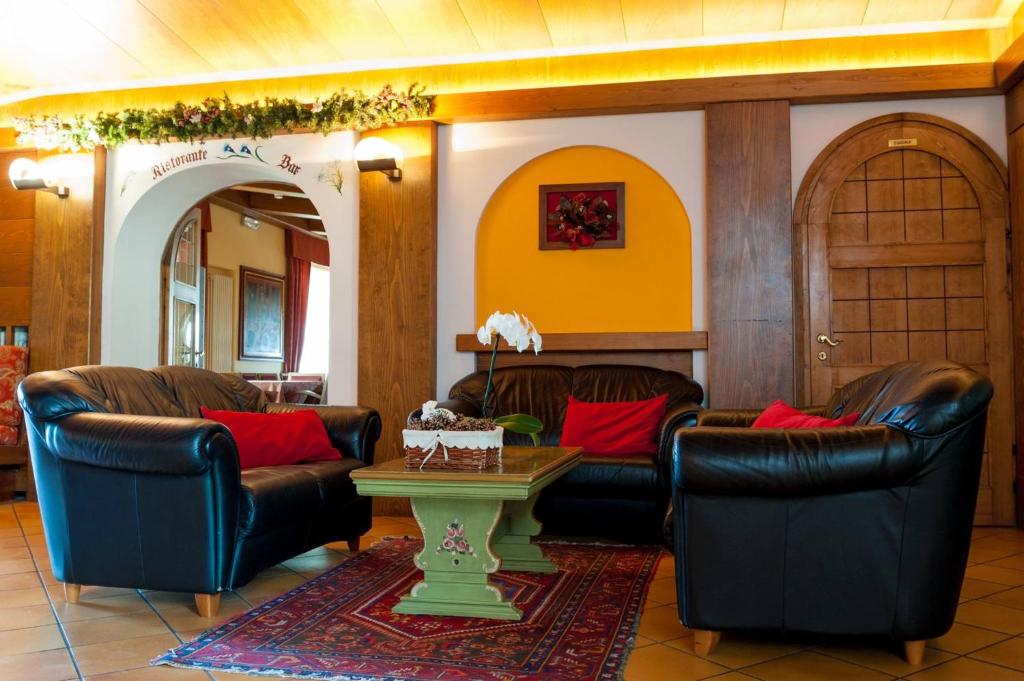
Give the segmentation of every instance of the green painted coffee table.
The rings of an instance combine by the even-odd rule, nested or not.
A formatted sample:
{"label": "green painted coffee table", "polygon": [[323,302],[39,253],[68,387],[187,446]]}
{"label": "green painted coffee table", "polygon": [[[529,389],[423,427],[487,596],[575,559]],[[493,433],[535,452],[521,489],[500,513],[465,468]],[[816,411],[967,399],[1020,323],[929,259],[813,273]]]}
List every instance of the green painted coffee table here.
{"label": "green painted coffee table", "polygon": [[402,458],[354,471],[352,477],[359,493],[366,496],[409,497],[424,539],[424,549],[414,557],[415,565],[424,571],[424,577],[394,608],[395,613],[465,616],[518,621],[523,615],[512,603],[504,599],[499,589],[488,582],[488,575],[500,570],[552,573],[558,570],[530,540],[542,529],[532,512],[540,491],[576,466],[581,458],[581,448],[539,447],[504,447],[502,466],[478,471],[408,470]]}

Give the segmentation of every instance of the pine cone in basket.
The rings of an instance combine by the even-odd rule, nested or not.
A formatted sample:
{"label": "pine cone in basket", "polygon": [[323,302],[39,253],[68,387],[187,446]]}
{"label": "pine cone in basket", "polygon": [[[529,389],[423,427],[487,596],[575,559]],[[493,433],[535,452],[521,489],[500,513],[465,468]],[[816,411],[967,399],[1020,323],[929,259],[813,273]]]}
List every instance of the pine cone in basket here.
{"label": "pine cone in basket", "polygon": [[409,420],[408,428],[412,430],[437,430],[460,431],[491,431],[496,429],[497,425],[493,419],[468,417],[463,415],[457,415],[456,419],[452,421],[441,416],[434,416],[424,419],[418,416],[414,416]]}

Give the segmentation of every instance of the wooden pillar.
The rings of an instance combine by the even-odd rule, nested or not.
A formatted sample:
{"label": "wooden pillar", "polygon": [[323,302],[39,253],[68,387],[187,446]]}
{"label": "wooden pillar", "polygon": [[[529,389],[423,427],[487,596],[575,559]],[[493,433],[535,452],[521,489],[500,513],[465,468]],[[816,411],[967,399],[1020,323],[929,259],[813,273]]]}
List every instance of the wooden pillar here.
{"label": "wooden pillar", "polygon": [[716,408],[759,408],[778,398],[792,401],[794,394],[794,367],[791,164],[789,103],[782,101],[710,104],[706,109],[706,183],[709,357],[708,382],[709,404]]}
{"label": "wooden pillar", "polygon": [[[1008,139],[1008,160],[1010,205],[1012,301],[1014,372],[1014,390],[1018,406],[1024,398],[1024,83],[1017,85],[1006,94],[1006,115]],[[1015,411],[1015,433],[1016,473],[1015,477],[1017,526],[1024,527],[1024,410],[1018,407]]]}
{"label": "wooden pillar", "polygon": [[[376,408],[382,416],[383,432],[376,450],[376,461],[380,462],[403,456],[401,432],[410,411],[436,396],[437,250],[437,132],[435,123],[424,123],[381,130],[363,135],[383,138],[403,149],[402,180],[393,181],[380,172],[364,172],[360,177],[358,402]],[[409,514],[407,500],[375,498],[376,514]]]}
{"label": "wooden pillar", "polygon": [[82,365],[98,358],[98,352],[90,353],[91,348],[98,348],[98,339],[93,340],[92,335],[98,328],[100,281],[94,281],[97,250],[103,246],[94,242],[94,191],[98,193],[98,201],[103,202],[105,190],[105,154],[98,174],[91,171],[102,152],[96,152],[91,159],[86,154],[63,166],[74,169],[68,177],[58,178],[71,189],[69,198],[59,198],[56,194],[40,191],[35,192],[35,230],[33,256],[32,320],[29,334],[30,368],[32,372]]}

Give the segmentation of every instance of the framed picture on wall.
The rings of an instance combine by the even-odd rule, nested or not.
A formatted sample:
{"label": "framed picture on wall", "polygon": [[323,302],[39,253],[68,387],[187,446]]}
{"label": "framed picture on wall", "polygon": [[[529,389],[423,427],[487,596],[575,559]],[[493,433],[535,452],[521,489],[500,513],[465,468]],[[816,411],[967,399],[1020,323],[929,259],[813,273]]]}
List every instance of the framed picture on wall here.
{"label": "framed picture on wall", "polygon": [[539,236],[539,248],[543,250],[566,249],[573,250],[595,248],[624,248],[624,182],[553,185],[540,185],[539,190],[540,213]]}
{"label": "framed picture on wall", "polygon": [[242,266],[240,270],[239,291],[239,360],[271,360],[284,361],[284,276]]}

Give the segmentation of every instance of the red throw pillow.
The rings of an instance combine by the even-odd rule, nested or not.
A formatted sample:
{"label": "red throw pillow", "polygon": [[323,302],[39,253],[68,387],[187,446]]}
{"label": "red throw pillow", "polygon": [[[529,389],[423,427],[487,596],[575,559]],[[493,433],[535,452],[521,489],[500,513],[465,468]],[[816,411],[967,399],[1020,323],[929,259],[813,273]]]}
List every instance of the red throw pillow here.
{"label": "red throw pillow", "polygon": [[776,400],[767,407],[757,418],[751,426],[753,428],[810,429],[849,426],[854,425],[860,416],[859,412],[834,419],[807,414],[796,409],[781,400]]}
{"label": "red throw pillow", "polygon": [[302,409],[293,412],[272,414],[209,409],[201,406],[201,413],[204,418],[219,422],[228,428],[236,442],[241,469],[307,462],[337,460],[343,457],[332,445],[323,422],[314,410]]}
{"label": "red throw pillow", "polygon": [[666,411],[668,395],[664,394],[649,400],[629,402],[604,402],[592,403],[580,401],[570,396],[560,442],[560,446],[581,446],[586,454],[600,456],[615,456],[656,453],[658,446],[657,438],[661,421]]}

